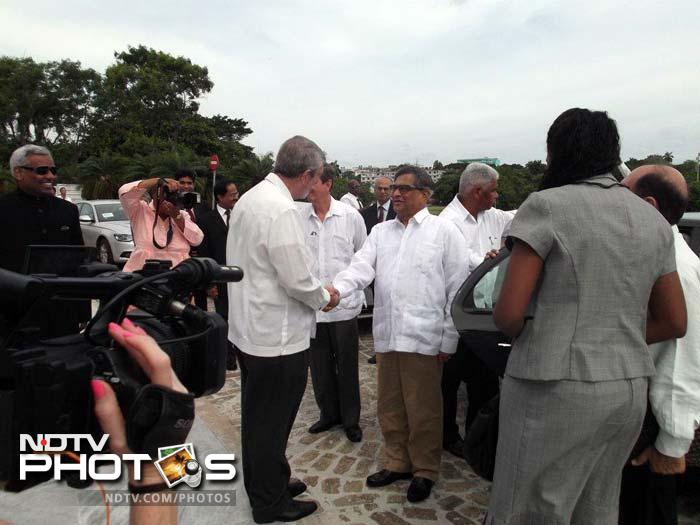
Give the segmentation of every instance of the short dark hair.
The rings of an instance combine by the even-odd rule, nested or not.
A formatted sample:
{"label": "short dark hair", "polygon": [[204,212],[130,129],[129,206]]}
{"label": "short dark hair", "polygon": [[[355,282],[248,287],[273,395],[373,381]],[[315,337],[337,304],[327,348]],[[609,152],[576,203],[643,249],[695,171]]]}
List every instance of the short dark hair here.
{"label": "short dark hair", "polygon": [[320,178],[323,183],[324,183],[330,180],[333,184],[335,176],[335,169],[332,165],[328,164],[327,163],[324,167],[323,172]]}
{"label": "short dark hair", "polygon": [[417,186],[423,189],[428,189],[432,192],[434,185],[432,179],[425,169],[414,165],[401,165],[394,175],[394,181],[401,175],[412,174],[415,176]]}
{"label": "short dark hair", "polygon": [[324,165],[325,161],[325,154],[318,145],[309,139],[302,136],[294,136],[283,143],[276,157],[273,171],[275,174],[289,178],[294,178],[298,177],[308,170],[316,171]]}
{"label": "short dark hair", "polygon": [[196,178],[196,173],[194,170],[187,168],[180,168],[175,172],[174,177],[174,179],[178,181],[182,178],[187,177],[191,178],[194,181]]}
{"label": "short dark hair", "polygon": [[220,197],[226,194],[228,190],[228,186],[231,184],[235,184],[233,180],[227,179],[222,178],[217,180],[214,186],[214,194],[216,197]]}
{"label": "short dark hair", "polygon": [[648,197],[653,197],[657,202],[659,211],[666,220],[672,225],[677,225],[687,208],[688,200],[688,195],[674,184],[660,170],[650,172],[643,175],[638,178],[634,186],[634,193],[643,198]]}
{"label": "short dark hair", "polygon": [[616,124],[604,111],[591,111],[587,109],[572,108],[559,115],[549,129],[547,139],[548,163],[540,189],[558,187],[612,171],[620,164],[620,140]]}

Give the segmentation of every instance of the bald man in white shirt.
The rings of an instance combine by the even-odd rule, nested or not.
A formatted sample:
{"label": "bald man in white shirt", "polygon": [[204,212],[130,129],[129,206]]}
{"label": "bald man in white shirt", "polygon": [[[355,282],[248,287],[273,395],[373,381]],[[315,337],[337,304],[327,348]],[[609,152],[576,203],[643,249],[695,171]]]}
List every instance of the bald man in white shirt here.
{"label": "bald man in white shirt", "polygon": [[623,471],[620,511],[621,521],[624,525],[650,524],[669,525],[677,523],[676,475],[685,472],[685,459],[700,421],[700,260],[686,243],[677,225],[686,208],[688,199],[688,188],[684,176],[671,166],[647,165],[633,170],[623,181],[624,185],[655,207],[673,227],[677,270],[686,300],[687,316],[687,330],[685,336],[649,346],[657,372],[649,380],[649,405],[645,426],[656,434],[651,444],[640,441],[651,433],[644,430],[636,448],[645,447]]}
{"label": "bald man in white shirt", "polygon": [[411,502],[421,501],[428,497],[439,474],[442,439],[442,399],[440,383],[443,363],[455,352],[458,338],[450,312],[453,297],[466,277],[467,250],[458,229],[451,222],[430,214],[427,207],[433,184],[429,175],[419,166],[403,166],[395,175],[391,196],[397,216],[395,220],[383,222],[373,228],[362,248],[355,254],[349,267],[332,281],[342,298],[364,288],[375,279],[375,301],[373,319],[373,333],[378,369],[377,413],[385,444],[386,467],[369,476],[366,483],[370,487],[382,487],[401,479],[411,479],[406,498]]}

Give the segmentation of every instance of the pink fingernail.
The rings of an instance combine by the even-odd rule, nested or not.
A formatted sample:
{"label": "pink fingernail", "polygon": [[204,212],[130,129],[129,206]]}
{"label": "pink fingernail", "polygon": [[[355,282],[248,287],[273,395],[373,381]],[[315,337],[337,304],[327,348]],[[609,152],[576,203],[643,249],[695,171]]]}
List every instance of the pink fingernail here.
{"label": "pink fingernail", "polygon": [[124,332],[123,331],[122,327],[117,324],[113,322],[111,322],[108,324],[108,328],[118,333]]}
{"label": "pink fingernail", "polygon": [[130,319],[126,318],[124,318],[123,321],[123,323],[126,327],[131,328],[136,328],[136,327]]}
{"label": "pink fingernail", "polygon": [[103,382],[99,380],[91,380],[91,386],[95,399],[99,399],[103,397],[106,391],[105,386]]}

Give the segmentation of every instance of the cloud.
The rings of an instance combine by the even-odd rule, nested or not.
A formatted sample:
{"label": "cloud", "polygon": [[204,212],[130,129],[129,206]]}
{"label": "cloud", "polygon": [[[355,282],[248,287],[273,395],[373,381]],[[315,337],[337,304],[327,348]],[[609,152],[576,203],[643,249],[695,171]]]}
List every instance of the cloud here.
{"label": "cloud", "polygon": [[60,3],[36,2],[29,7],[14,1],[0,8],[5,27],[22,27],[22,31],[6,31],[1,53],[34,57],[40,60],[70,57],[103,71],[113,60],[113,52],[139,43],[188,58],[208,68],[215,87],[202,103],[202,112],[239,116],[249,121],[254,133],[247,141],[260,153],[275,151],[284,139],[296,133],[308,134],[344,165],[443,161],[485,155],[516,163],[544,157],[544,140],[548,126],[561,111],[573,106],[607,109],[620,126],[625,156],[641,156],[653,152],[673,151],[678,159],[693,158],[700,147],[700,105],[697,100],[700,71],[690,55],[700,42],[695,25],[700,11],[696,0],[678,0],[671,5],[650,0],[607,2],[532,0],[407,1],[369,0],[319,2],[310,0],[213,2],[124,2],[109,4],[69,1]]}

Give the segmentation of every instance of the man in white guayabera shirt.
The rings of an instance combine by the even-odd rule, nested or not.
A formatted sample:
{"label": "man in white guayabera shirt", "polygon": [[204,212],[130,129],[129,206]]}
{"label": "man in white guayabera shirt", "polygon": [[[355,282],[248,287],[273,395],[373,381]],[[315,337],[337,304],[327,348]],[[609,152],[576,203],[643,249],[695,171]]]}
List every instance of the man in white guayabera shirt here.
{"label": "man in white guayabera shirt", "polygon": [[[516,211],[504,211],[494,207],[498,196],[498,172],[491,166],[481,163],[470,163],[461,174],[458,192],[448,206],[439,215],[453,222],[460,230],[469,253],[469,272],[473,271],[487,257],[495,256],[501,245],[501,240]],[[498,376],[475,354],[481,349],[469,348],[460,340],[455,356],[444,367],[442,381],[443,403],[443,448],[462,458],[464,445],[456,422],[457,412],[457,396],[460,384],[464,382],[467,390],[468,402],[464,428],[464,437],[481,408],[498,393]],[[484,295],[480,286],[475,289],[474,299],[476,306],[492,309],[494,294]],[[484,276],[483,285],[486,290],[496,290],[496,271]]]}
{"label": "man in white guayabera shirt", "polygon": [[355,179],[351,179],[348,184],[348,192],[341,197],[340,201],[349,205],[358,210],[362,209],[362,204],[359,199],[359,195],[361,190],[361,185],[359,181]]}
{"label": "man in white guayabera shirt", "polygon": [[[354,443],[362,440],[362,432],[359,426],[360,408],[360,396],[358,370],[358,328],[357,317],[362,307],[363,292],[358,290],[343,298],[335,309],[329,312],[316,312],[316,335],[311,341],[311,372],[315,396],[320,412],[319,420],[308,429],[310,433],[323,432],[339,424],[344,427],[347,438]],[[364,221],[356,209],[333,198],[331,192],[335,170],[327,164],[320,178],[312,188],[308,198],[310,202],[300,205],[300,211],[305,229],[306,241],[313,257],[312,273],[324,283],[330,283],[340,271],[348,266],[355,252],[359,250],[367,237]]]}
{"label": "man in white guayabera shirt", "polygon": [[443,364],[456,349],[458,337],[450,313],[452,299],[468,274],[466,266],[467,251],[459,230],[449,221],[430,214],[427,208],[433,185],[431,178],[424,169],[414,166],[404,166],[397,171],[391,189],[391,196],[397,218],[374,226],[361,250],[355,254],[349,267],[336,276],[333,283],[342,298],[364,288],[375,278],[375,301],[373,319],[373,332],[378,369],[377,413],[385,444],[386,468],[366,478],[369,487],[381,487],[402,479],[412,479],[407,494],[408,501],[417,502],[428,497],[439,472],[442,444],[441,376]]}
{"label": "man in white guayabera shirt", "polygon": [[294,199],[304,199],[322,172],[326,154],[314,143],[300,135],[286,141],[279,150],[272,173],[240,198],[231,215],[226,249],[228,264],[240,265],[244,272],[243,281],[229,284],[229,339],[236,347],[241,373],[241,401],[242,453],[244,482],[256,523],[299,520],[315,511],[318,506],[313,502],[293,500],[307,488],[300,480],[290,480],[290,468],[285,453],[288,438],[304,392],[308,375],[310,335],[316,320],[315,312],[325,307],[332,308],[338,304],[337,292],[329,292],[311,272],[311,255],[305,243],[304,230]]}

